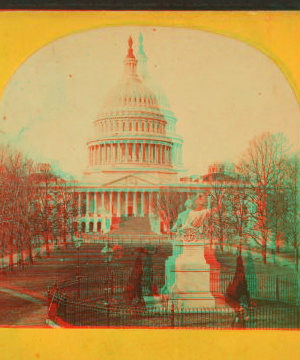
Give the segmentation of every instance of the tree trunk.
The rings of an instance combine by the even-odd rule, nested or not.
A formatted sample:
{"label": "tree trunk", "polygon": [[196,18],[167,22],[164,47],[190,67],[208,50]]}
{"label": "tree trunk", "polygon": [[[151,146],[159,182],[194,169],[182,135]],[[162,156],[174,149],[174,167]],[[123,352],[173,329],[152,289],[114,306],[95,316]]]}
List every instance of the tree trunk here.
{"label": "tree trunk", "polygon": [[21,234],[19,232],[18,237],[18,245],[17,260],[17,264],[20,269],[22,268],[22,257],[21,252],[22,254],[21,238]]}
{"label": "tree trunk", "polygon": [[49,247],[48,232],[46,231],[44,236],[46,249],[46,256],[49,257],[50,255]]}
{"label": "tree trunk", "polygon": [[2,272],[5,267],[5,262],[4,255],[5,257],[4,246],[4,236],[2,237],[1,246],[2,262]]}
{"label": "tree trunk", "polygon": [[23,241],[22,241],[24,238],[22,240],[22,236],[21,238],[21,259],[20,257],[21,263],[21,268],[23,271],[24,267],[24,258],[23,245]]}
{"label": "tree trunk", "polygon": [[10,248],[9,265],[9,269],[12,273],[14,269],[14,265],[13,258],[14,252],[13,235],[10,235]]}
{"label": "tree trunk", "polygon": [[67,245],[66,238],[66,233],[65,228],[64,226],[63,235],[63,240],[64,246],[66,249]]}
{"label": "tree trunk", "polygon": [[58,245],[57,236],[55,233],[53,236],[54,239],[55,253],[59,252],[58,251]]}
{"label": "tree trunk", "polygon": [[36,236],[37,242],[36,253],[36,257],[39,259],[41,259],[41,255],[40,244],[40,239],[39,235]]}
{"label": "tree trunk", "polygon": [[295,264],[296,270],[298,273],[299,263],[299,250],[298,243],[295,248]]}
{"label": "tree trunk", "polygon": [[28,257],[29,265],[33,265],[33,256],[32,251],[31,240],[32,239],[28,238]]}
{"label": "tree trunk", "polygon": [[267,265],[267,244],[265,243],[262,248],[262,252],[263,260],[264,264]]}

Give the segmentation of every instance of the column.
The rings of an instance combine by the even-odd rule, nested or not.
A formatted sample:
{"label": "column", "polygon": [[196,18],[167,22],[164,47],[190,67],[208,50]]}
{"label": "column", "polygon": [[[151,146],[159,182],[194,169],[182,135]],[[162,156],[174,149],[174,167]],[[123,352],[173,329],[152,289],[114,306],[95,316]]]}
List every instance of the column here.
{"label": "column", "polygon": [[162,146],[160,143],[159,148],[159,163],[162,164]]}
{"label": "column", "polygon": [[171,166],[173,162],[173,158],[172,155],[173,157],[172,147],[171,145],[170,148],[170,162]]}
{"label": "column", "polygon": [[142,156],[142,160],[143,162],[146,156],[145,145],[146,147],[146,143],[144,140],[143,145]]}
{"label": "column", "polygon": [[97,193],[95,189],[94,196],[94,217],[97,217]]}
{"label": "column", "polygon": [[121,145],[118,141],[117,148],[117,162],[120,162],[120,157],[121,149]]}
{"label": "column", "polygon": [[129,194],[127,190],[125,194],[126,195],[125,198],[125,216],[128,217],[128,202]]}
{"label": "column", "polygon": [[137,144],[138,146],[138,161],[141,162],[142,157],[141,153],[142,155],[142,149],[141,151],[142,146],[141,143],[138,142]]}
{"label": "column", "polygon": [[86,226],[85,227],[86,233],[89,233],[89,218],[85,219],[85,224]]}
{"label": "column", "polygon": [[136,205],[137,199],[137,193],[135,190],[133,193],[133,211],[135,218],[137,215],[137,205],[136,207],[137,203]]}
{"label": "column", "polygon": [[110,163],[111,155],[111,147],[109,142],[107,145],[107,163]]}
{"label": "column", "polygon": [[89,217],[90,210],[89,207],[89,191],[87,191],[86,194],[86,216]]}
{"label": "column", "polygon": [[179,148],[179,162],[182,163],[182,146],[180,143]]}
{"label": "column", "polygon": [[78,216],[81,217],[81,192],[78,192]]}
{"label": "column", "polygon": [[111,191],[110,194],[110,214],[113,215],[113,191]]}
{"label": "column", "polygon": [[93,228],[93,232],[97,232],[97,193],[95,189],[94,194],[94,215]]}
{"label": "column", "polygon": [[149,151],[148,152],[148,162],[152,162],[153,160],[153,144],[151,141],[148,146]]}
{"label": "column", "polygon": [[121,217],[121,205],[120,207],[121,203],[120,200],[121,196],[121,192],[119,191],[118,190],[117,203],[117,217]]}
{"label": "column", "polygon": [[133,142],[132,147],[132,161],[136,161],[136,142],[137,141]]}
{"label": "column", "polygon": [[126,140],[125,147],[125,162],[128,162],[128,143]]}
{"label": "column", "polygon": [[141,216],[144,217],[144,198],[145,200],[144,194],[144,190],[142,190],[141,193]]}
{"label": "column", "polygon": [[153,204],[154,206],[153,201],[153,191],[150,190],[150,194],[149,205],[149,214],[153,215],[151,214],[153,214]]}

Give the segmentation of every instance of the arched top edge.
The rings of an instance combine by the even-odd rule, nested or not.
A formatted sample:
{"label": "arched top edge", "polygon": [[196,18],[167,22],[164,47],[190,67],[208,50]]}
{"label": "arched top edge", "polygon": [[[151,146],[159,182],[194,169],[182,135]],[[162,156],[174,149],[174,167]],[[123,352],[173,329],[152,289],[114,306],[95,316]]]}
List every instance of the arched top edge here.
{"label": "arched top edge", "polygon": [[295,97],[300,108],[300,91],[298,87],[297,82],[289,69],[285,64],[275,53],[256,41],[242,34],[238,34],[228,30],[217,29],[206,25],[182,24],[164,24],[159,22],[164,20],[159,20],[157,25],[153,25],[152,21],[138,20],[134,20],[119,25],[114,22],[101,25],[93,25],[78,29],[69,30],[62,34],[54,36],[51,40],[47,39],[44,43],[29,54],[21,59],[18,65],[13,68],[11,73],[3,84],[3,86],[0,90],[0,95],[2,95],[4,90],[12,77],[21,65],[41,50],[56,41],[78,34],[99,29],[129,27],[135,27],[139,28],[144,27],[153,27],[181,29],[192,30],[197,31],[197,30],[226,37],[235,40],[239,41],[252,47],[271,60],[281,71],[293,91]]}

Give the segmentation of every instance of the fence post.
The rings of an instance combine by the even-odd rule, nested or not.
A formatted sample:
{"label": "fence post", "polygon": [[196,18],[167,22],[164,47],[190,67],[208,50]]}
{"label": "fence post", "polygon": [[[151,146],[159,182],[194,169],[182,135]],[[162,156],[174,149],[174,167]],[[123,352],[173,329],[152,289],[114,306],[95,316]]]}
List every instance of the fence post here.
{"label": "fence post", "polygon": [[87,299],[89,296],[89,274],[87,277]]}
{"label": "fence post", "polygon": [[81,279],[79,275],[77,278],[77,285],[78,283],[77,292],[77,298],[80,299],[80,281]]}
{"label": "fence post", "polygon": [[108,301],[107,304],[107,327],[110,327],[110,305]]}
{"label": "fence post", "polygon": [[276,299],[279,300],[279,278],[277,273],[276,280]]}
{"label": "fence post", "polygon": [[174,316],[175,318],[174,309],[175,311],[174,307],[174,303],[172,303],[171,308],[171,327],[174,328],[175,326],[175,321]]}

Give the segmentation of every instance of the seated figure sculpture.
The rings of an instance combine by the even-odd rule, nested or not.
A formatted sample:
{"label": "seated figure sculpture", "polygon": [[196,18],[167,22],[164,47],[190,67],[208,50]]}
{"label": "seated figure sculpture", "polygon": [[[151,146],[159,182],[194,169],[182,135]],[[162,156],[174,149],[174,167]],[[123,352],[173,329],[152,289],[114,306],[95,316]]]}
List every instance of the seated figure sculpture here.
{"label": "seated figure sculpture", "polygon": [[188,215],[187,219],[185,223],[181,228],[183,233],[194,233],[198,235],[201,235],[205,233],[205,229],[204,229],[207,224],[208,219],[214,215],[221,207],[222,203],[222,194],[220,195],[217,207],[212,209],[210,207],[208,203],[208,197],[205,193],[204,195],[198,197],[195,202],[196,208],[190,211]]}
{"label": "seated figure sculpture", "polygon": [[193,200],[189,199],[187,199],[184,205],[186,209],[186,210],[180,213],[179,214],[177,218],[176,224],[174,226],[171,231],[174,232],[176,232],[182,228],[185,224],[188,218],[188,216],[191,210],[193,210],[195,207]]}

